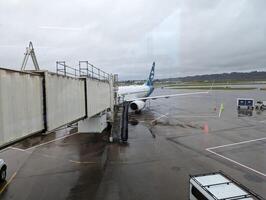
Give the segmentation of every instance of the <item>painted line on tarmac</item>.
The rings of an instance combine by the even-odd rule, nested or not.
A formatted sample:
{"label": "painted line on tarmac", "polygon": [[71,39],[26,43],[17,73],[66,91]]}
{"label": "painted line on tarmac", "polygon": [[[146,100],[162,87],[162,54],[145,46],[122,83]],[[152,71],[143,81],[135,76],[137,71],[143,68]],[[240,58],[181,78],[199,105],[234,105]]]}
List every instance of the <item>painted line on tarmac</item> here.
{"label": "painted line on tarmac", "polygon": [[[27,150],[26,148],[26,150],[18,148],[10,147],[10,149],[17,150],[17,151],[21,151],[28,154],[32,154],[32,152]],[[57,157],[56,156],[52,156],[47,154],[40,153],[36,153],[37,155],[49,158],[57,159]]]}
{"label": "painted line on tarmac", "polygon": [[207,149],[211,150],[220,148],[224,147],[233,146],[241,144],[244,144],[257,141],[264,140],[266,139],[266,137],[262,138],[261,138],[250,140],[240,142],[234,143],[223,145],[213,147],[207,148]]}
{"label": "painted line on tarmac", "polygon": [[9,149],[18,150],[18,151],[27,152],[27,150],[19,148],[13,147],[9,147]]}
{"label": "painted line on tarmac", "polygon": [[78,164],[97,164],[97,162],[87,161],[79,161],[71,160],[67,160],[70,162]]}
{"label": "painted line on tarmac", "polygon": [[166,115],[162,114],[161,115],[161,116],[156,118],[156,119],[153,120],[149,123],[153,123],[153,122],[158,120],[164,117],[168,118],[168,116],[167,116],[169,113],[164,114]]}
{"label": "painted line on tarmac", "polygon": [[10,149],[10,147],[7,147],[1,150],[0,149],[0,153],[2,153]]}
{"label": "painted line on tarmac", "polygon": [[15,177],[17,173],[16,171],[7,182],[1,189],[0,192],[0,194],[2,194],[6,188],[12,181]]}
{"label": "painted line on tarmac", "polygon": [[[152,111],[155,113],[160,115],[161,116],[163,116],[169,118],[175,118],[173,119],[178,118],[219,118],[219,117],[218,113],[217,115],[190,115],[192,116],[188,115],[183,115],[169,116],[169,114],[171,113],[166,113],[165,115],[155,111]],[[168,116],[166,116],[167,114]],[[162,117],[158,117],[160,118]]]}
{"label": "painted line on tarmac", "polygon": [[207,151],[220,157],[236,164],[240,166],[256,173],[265,177],[266,177],[266,174],[263,173],[252,168],[238,162],[222,155],[215,152],[209,149],[206,149]]}
{"label": "painted line on tarmac", "polygon": [[9,149],[18,150],[18,151],[27,152],[28,154],[28,150],[30,150],[34,148],[39,147],[53,142],[69,137],[77,134],[80,132],[77,132],[72,134],[64,136],[63,136],[53,140],[43,143],[40,144],[32,147],[26,148],[28,149],[23,149],[15,147],[8,147],[0,151],[0,153],[1,153]]}
{"label": "painted line on tarmac", "polygon": [[6,147],[6,148],[0,151],[0,153],[2,153],[6,151],[11,149],[12,150],[16,150],[25,152],[26,150],[14,147],[10,146],[11,147]]}
{"label": "painted line on tarmac", "polygon": [[[182,116],[174,116],[177,118],[218,118],[218,115],[200,115],[196,116],[195,114],[195,116],[183,115],[184,116],[180,115]],[[173,116],[172,118],[174,118]]]}
{"label": "painted line on tarmac", "polygon": [[[87,161],[78,161],[67,159],[63,159],[59,158],[56,156],[54,156],[46,154],[41,153],[37,153],[37,155],[42,156],[44,157],[58,160],[62,160],[77,164],[97,164],[97,162]],[[20,151],[24,152],[25,153],[30,154],[33,152],[31,152],[26,149],[26,150],[18,148],[13,147],[9,147],[9,149]]]}
{"label": "painted line on tarmac", "polygon": [[266,137],[263,138],[256,139],[240,142],[234,143],[212,147],[205,149],[207,151],[211,153],[224,159],[234,163],[240,166],[256,173],[262,176],[266,177],[266,174],[254,169],[243,164],[227,157],[220,154],[212,150],[216,149],[226,147],[238,145],[244,144],[257,141],[265,140],[266,138]]}
{"label": "painted line on tarmac", "polygon": [[170,114],[168,113],[163,114],[155,111],[152,111],[155,113],[159,115],[161,116],[159,117],[163,116],[168,118],[168,116],[165,116]]}
{"label": "painted line on tarmac", "polygon": [[40,144],[29,148],[25,149],[25,151],[35,148],[48,144],[62,139],[73,136],[74,135],[79,134],[79,132],[77,132],[72,134],[64,136],[63,136],[53,140],[43,143]]}

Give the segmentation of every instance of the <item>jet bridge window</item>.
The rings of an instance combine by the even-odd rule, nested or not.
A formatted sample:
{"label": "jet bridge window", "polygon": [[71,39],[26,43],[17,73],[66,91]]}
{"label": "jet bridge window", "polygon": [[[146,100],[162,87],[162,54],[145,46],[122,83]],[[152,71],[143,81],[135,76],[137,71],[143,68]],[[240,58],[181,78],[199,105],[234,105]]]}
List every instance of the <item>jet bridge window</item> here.
{"label": "jet bridge window", "polygon": [[192,186],[191,192],[196,199],[201,200],[208,200],[196,187]]}

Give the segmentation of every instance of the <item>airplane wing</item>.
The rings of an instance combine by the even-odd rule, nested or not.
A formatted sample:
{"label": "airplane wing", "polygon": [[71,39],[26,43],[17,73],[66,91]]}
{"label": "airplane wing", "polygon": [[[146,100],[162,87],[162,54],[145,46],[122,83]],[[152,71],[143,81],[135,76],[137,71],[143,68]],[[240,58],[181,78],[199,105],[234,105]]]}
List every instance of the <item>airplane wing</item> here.
{"label": "airplane wing", "polygon": [[154,100],[162,98],[167,98],[181,96],[197,95],[198,94],[208,94],[209,92],[210,91],[206,91],[204,92],[200,92],[186,93],[172,94],[168,95],[152,96],[140,98],[138,98],[127,100],[125,101],[132,102],[130,101],[143,100]]}

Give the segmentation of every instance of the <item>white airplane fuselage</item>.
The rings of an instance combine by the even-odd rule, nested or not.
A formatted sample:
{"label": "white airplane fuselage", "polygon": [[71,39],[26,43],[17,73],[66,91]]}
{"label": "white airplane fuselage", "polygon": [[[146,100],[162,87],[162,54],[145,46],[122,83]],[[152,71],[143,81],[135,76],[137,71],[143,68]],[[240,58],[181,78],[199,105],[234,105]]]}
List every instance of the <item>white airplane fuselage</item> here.
{"label": "white airplane fuselage", "polygon": [[130,109],[137,112],[141,111],[145,106],[146,97],[149,97],[153,91],[154,90],[153,83],[155,66],[155,62],[154,61],[150,72],[150,73],[146,82],[142,85],[136,85],[124,86],[120,86],[118,89],[118,102],[121,103],[126,102],[130,102]]}
{"label": "white airplane fuselage", "polygon": [[118,98],[119,96],[121,100],[127,101],[131,99],[135,99],[149,96],[151,93],[153,89],[153,87],[145,85],[132,85],[128,86],[120,86],[118,89]]}
{"label": "white airplane fuselage", "polygon": [[155,62],[154,61],[149,75],[149,76],[147,80],[143,85],[139,85],[121,86],[118,89],[118,103],[120,104],[124,102],[130,102],[129,106],[131,110],[136,112],[137,113],[138,113],[143,109],[145,108],[146,100],[153,100],[161,98],[167,98],[171,97],[184,96],[201,94],[205,94],[209,92],[210,91],[203,92],[183,93],[176,94],[164,95],[154,96],[150,97],[154,89],[153,83],[154,77],[155,66]]}

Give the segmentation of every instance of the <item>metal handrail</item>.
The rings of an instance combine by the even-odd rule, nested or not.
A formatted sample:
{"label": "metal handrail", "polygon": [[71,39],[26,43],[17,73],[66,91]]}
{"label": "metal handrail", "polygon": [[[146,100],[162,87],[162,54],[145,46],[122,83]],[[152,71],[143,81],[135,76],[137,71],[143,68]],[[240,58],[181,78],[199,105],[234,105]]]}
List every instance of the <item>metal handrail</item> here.
{"label": "metal handrail", "polygon": [[[110,77],[110,74],[107,73],[100,69],[96,67],[92,64],[87,61],[79,61],[79,64],[78,69],[76,68],[71,67],[67,65],[66,65],[65,61],[57,61],[56,64],[56,70],[57,74],[60,74],[65,76],[80,77],[86,77],[101,80],[105,81],[109,81]],[[84,66],[85,63],[85,68]]]}
{"label": "metal handrail", "polygon": [[[79,69],[80,73],[85,74],[88,76],[88,77],[97,79],[102,80],[109,80],[110,76],[109,74],[100,69],[96,67],[92,64],[87,61],[79,61]],[[85,68],[84,66],[85,64]]]}
{"label": "metal handrail", "polygon": [[80,75],[79,74],[78,70],[65,64],[65,61],[57,61],[56,64],[56,70],[57,74],[60,74],[65,76],[69,75],[67,76],[72,76],[76,77]]}

